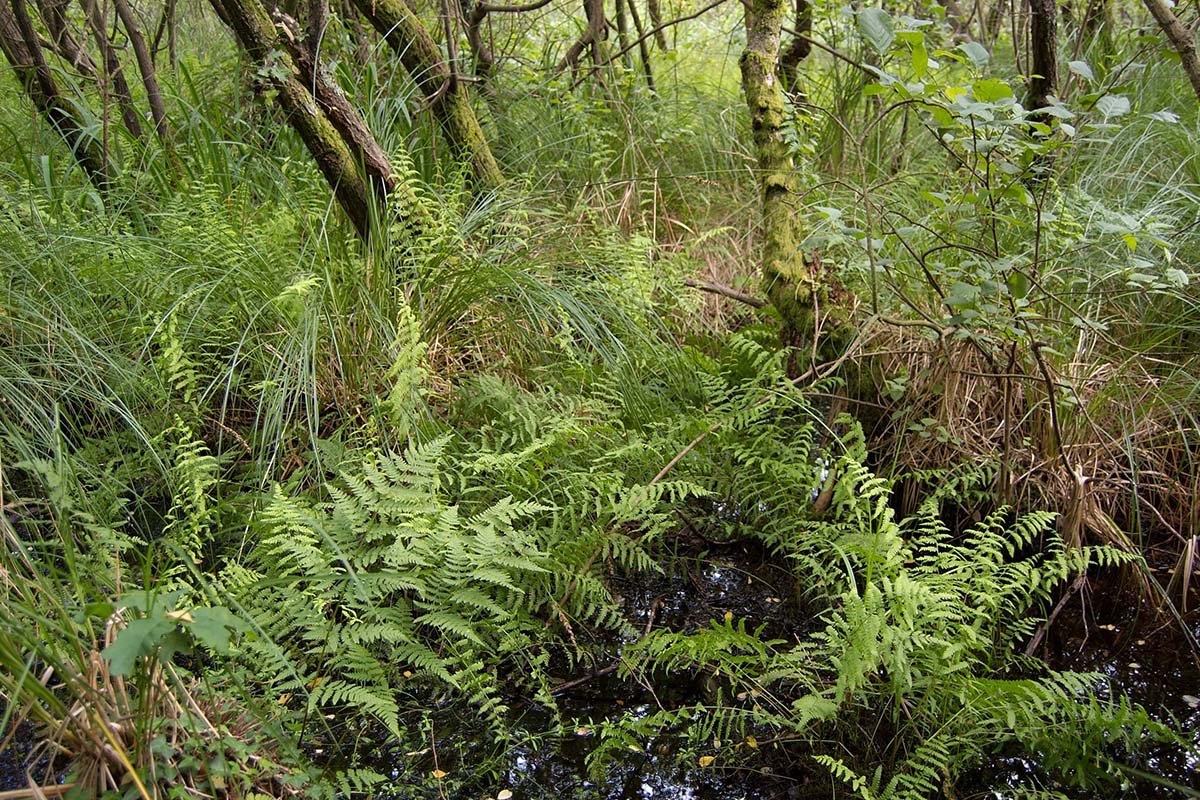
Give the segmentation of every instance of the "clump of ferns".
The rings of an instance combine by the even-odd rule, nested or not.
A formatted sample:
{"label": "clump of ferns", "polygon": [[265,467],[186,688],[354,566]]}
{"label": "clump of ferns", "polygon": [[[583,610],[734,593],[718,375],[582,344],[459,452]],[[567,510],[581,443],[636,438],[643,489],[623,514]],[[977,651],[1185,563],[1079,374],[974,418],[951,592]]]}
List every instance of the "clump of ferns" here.
{"label": "clump of ferns", "polygon": [[464,704],[499,735],[506,734],[506,690],[517,686],[546,701],[550,698],[545,652],[559,627],[586,624],[621,629],[625,624],[603,582],[590,567],[612,561],[637,569],[651,569],[651,561],[623,528],[677,488],[664,483],[653,489],[615,485],[611,476],[598,476],[580,513],[558,510],[534,499],[506,497],[483,502],[454,503],[444,482],[449,436],[397,452],[373,452],[329,487],[325,503],[288,495],[278,488],[262,513],[263,534],[249,566],[231,571],[226,582],[264,634],[248,644],[276,677],[269,688],[280,696],[306,697],[311,712],[337,713],[339,720],[377,719],[399,740],[413,720],[415,697],[447,697]]}
{"label": "clump of ferns", "polygon": [[[1037,512],[1018,517],[1005,508],[989,516],[956,540],[941,522],[937,498],[927,501],[914,516],[898,522],[888,504],[889,485],[847,455],[838,461],[832,520],[809,523],[809,539],[794,551],[800,583],[815,582],[825,587],[824,628],[796,643],[763,640],[730,617],[696,633],[656,632],[626,649],[628,673],[670,674],[693,669],[710,675],[711,697],[692,709],[671,709],[643,720],[614,722],[644,732],[688,721],[699,739],[738,743],[752,737],[809,743],[839,741],[842,755],[821,755],[816,758],[862,797],[925,797],[952,786],[959,775],[994,751],[1015,746],[1034,755],[1064,783],[1095,786],[1121,773],[1124,758],[1154,739],[1192,748],[1170,727],[1152,720],[1143,708],[1107,694],[1103,676],[1054,672],[1020,650],[1039,624],[1038,611],[1064,581],[1091,568],[1125,564],[1135,557],[1108,547],[1066,549],[1053,532],[1054,514]],[[881,742],[857,732],[863,728],[893,732]]]}

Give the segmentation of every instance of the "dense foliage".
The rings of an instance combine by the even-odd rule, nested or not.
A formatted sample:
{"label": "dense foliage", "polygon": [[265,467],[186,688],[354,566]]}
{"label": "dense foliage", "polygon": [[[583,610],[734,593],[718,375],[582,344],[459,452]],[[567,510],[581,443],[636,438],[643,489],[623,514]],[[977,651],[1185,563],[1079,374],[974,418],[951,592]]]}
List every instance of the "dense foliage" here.
{"label": "dense foliage", "polygon": [[[1042,105],[1028,103],[1025,16],[1005,28],[956,9],[812,5],[805,35],[820,46],[789,72],[772,169],[789,160],[786,178],[762,178],[762,120],[748,115],[736,72],[746,34],[734,5],[619,2],[608,43],[585,58],[605,3],[480,12],[487,4],[336,5],[311,51],[306,9],[277,7],[268,48],[245,32],[256,2],[153,8],[172,45],[156,71],[172,124],[138,136],[120,108],[152,100],[150,84],[117,92],[105,54],[69,60],[51,15],[33,19],[68,112],[48,113],[11,50],[0,109],[0,680],[5,756],[32,741],[19,786],[82,797],[506,797],[555,792],[523,780],[512,754],[586,739],[586,770],[601,788],[615,765],[664,741],[692,773],[771,774],[799,791],[876,798],[995,796],[1196,796],[1184,776],[1155,774],[1164,748],[1197,764],[1196,721],[1170,719],[1113,690],[1106,675],[1051,669],[1037,648],[1080,586],[1131,584],[1195,648],[1197,376],[1197,103],[1142,10],[1110,2],[1059,24],[1060,86]],[[677,575],[731,544],[764,554],[789,576],[776,602],[807,621],[788,630],[726,612],[700,625],[655,624],[658,605],[636,610],[617,586]],[[343,162],[338,184],[287,103],[304,75],[329,118],[333,95],[357,113],[389,171],[374,175],[368,145]],[[760,288],[756,258],[773,223],[759,202],[782,187],[801,276]],[[413,56],[385,52],[409,15],[447,65],[469,44],[476,75],[450,74],[434,94]],[[657,705],[577,716],[570,691],[598,677],[647,688]],[[493,185],[476,140],[456,141],[449,96],[470,84],[484,142],[507,176]],[[987,768],[1012,757],[1034,764],[1021,785],[1000,785]],[[132,17],[115,39],[102,24],[80,47],[135,41]],[[84,158],[94,145],[109,171],[99,180]],[[354,174],[366,188],[346,201]]]}

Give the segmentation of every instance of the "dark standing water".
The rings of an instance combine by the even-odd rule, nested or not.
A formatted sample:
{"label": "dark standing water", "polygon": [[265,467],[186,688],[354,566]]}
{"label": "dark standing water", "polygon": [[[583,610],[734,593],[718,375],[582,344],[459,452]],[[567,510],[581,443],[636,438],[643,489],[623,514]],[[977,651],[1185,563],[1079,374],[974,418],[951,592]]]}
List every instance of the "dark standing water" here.
{"label": "dark standing water", "polygon": [[[667,734],[630,748],[601,775],[589,774],[587,758],[595,747],[602,721],[623,714],[646,715],[660,708],[693,703],[705,697],[705,686],[697,676],[683,675],[652,686],[619,677],[612,667],[619,655],[620,642],[597,643],[595,668],[563,669],[564,690],[557,694],[561,721],[540,706],[514,706],[511,723],[516,733],[554,730],[561,723],[571,733],[498,750],[487,732],[463,726],[453,708],[431,708],[430,717],[438,759],[427,745],[416,750],[376,748],[368,759],[376,770],[393,776],[397,787],[389,796],[398,800],[479,798],[511,795],[514,800],[788,800],[831,796],[827,782],[772,772],[770,756],[751,760],[743,768],[715,762],[702,768],[692,755],[682,767],[677,757],[683,743]],[[1120,690],[1161,718],[1175,717],[1200,745],[1200,668],[1192,646],[1178,624],[1163,619],[1131,592],[1097,591],[1074,598],[1058,617],[1040,653],[1054,668],[1103,673]],[[796,592],[788,573],[754,549],[731,545],[711,548],[701,558],[683,559],[673,575],[611,580],[633,629],[695,630],[730,612],[750,628],[765,624],[764,636],[789,640],[807,635],[815,624],[795,602]],[[997,760],[978,772],[979,790],[966,796],[1002,800],[1042,782],[1037,762],[1023,757]],[[1162,749],[1135,767],[1184,787],[1200,786],[1197,760],[1180,749]],[[25,787],[21,764],[31,748],[28,734],[16,736],[0,757],[0,790]],[[1181,798],[1185,792],[1135,780],[1117,798]],[[437,768],[447,773],[441,786],[419,785]],[[1200,637],[1200,614],[1184,617],[1193,637]],[[483,776],[479,765],[499,765]],[[851,796],[840,787],[836,796]]]}

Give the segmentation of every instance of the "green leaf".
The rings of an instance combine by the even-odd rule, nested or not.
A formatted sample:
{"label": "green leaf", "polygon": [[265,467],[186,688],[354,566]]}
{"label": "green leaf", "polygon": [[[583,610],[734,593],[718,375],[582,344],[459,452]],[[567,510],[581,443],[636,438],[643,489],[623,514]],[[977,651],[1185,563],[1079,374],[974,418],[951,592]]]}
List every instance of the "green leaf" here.
{"label": "green leaf", "polygon": [[1094,80],[1094,74],[1091,68],[1085,61],[1077,60],[1073,60],[1068,63],[1069,70],[1073,73],[1087,80]]}
{"label": "green leaf", "polygon": [[84,611],[87,616],[106,619],[114,613],[115,609],[112,603],[108,602],[95,602],[85,605]]}
{"label": "green leaf", "polygon": [[1008,98],[1015,97],[1012,88],[1004,81],[995,78],[977,81],[972,84],[972,93],[977,100],[984,103],[989,103]]}
{"label": "green leaf", "polygon": [[982,68],[988,64],[991,56],[987,49],[976,41],[961,43],[958,47],[977,68]]}
{"label": "green leaf", "polygon": [[924,78],[928,70],[929,57],[923,41],[912,47],[912,65],[915,76],[919,79]]}
{"label": "green leaf", "polygon": [[151,655],[165,636],[174,630],[176,623],[164,617],[157,617],[137,619],[129,622],[112,643],[102,651],[101,655],[110,660],[110,670],[115,675],[128,675],[138,657]]}
{"label": "green leaf", "polygon": [[219,653],[228,653],[232,632],[245,630],[248,626],[224,607],[201,607],[191,610],[193,620],[189,625],[189,629],[199,643]]}
{"label": "green leaf", "polygon": [[1165,277],[1170,284],[1177,288],[1182,288],[1188,286],[1190,281],[1189,276],[1184,272],[1177,268],[1168,268],[1165,272]]}
{"label": "green leaf", "polygon": [[972,285],[964,282],[958,281],[951,285],[950,290],[943,301],[948,305],[953,306],[964,306],[972,304],[978,298],[979,292],[978,287]]}
{"label": "green leaf", "polygon": [[1106,120],[1110,118],[1117,118],[1126,114],[1130,111],[1131,105],[1129,99],[1123,96],[1110,94],[1100,97],[1095,104],[1095,110],[1103,116]]}
{"label": "green leaf", "polygon": [[859,31],[864,40],[880,55],[885,54],[895,39],[894,27],[891,17],[880,8],[865,8],[858,15],[857,22]]}
{"label": "green leaf", "polygon": [[1012,296],[1016,298],[1023,298],[1028,295],[1030,288],[1030,283],[1029,279],[1024,273],[1018,272],[1013,272],[1008,277],[1006,282],[1009,291]]}

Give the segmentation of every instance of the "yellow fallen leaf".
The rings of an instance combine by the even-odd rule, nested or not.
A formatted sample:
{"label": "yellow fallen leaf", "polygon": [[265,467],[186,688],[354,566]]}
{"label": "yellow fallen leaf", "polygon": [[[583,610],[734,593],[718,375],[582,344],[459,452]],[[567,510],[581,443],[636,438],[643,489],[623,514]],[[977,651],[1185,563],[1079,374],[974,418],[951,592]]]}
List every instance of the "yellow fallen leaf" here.
{"label": "yellow fallen leaf", "polygon": [[496,800],[510,800],[513,796],[512,790],[504,789],[499,792],[496,796]]}
{"label": "yellow fallen leaf", "polygon": [[440,769],[437,769],[431,772],[431,774],[435,779],[440,780],[446,777],[449,773]]}
{"label": "yellow fallen leaf", "polygon": [[699,766],[702,768],[706,768],[713,764],[716,760],[714,756],[701,756],[698,761]]}
{"label": "yellow fallen leaf", "polygon": [[280,695],[278,699],[278,705],[285,705],[292,699],[292,695],[288,693],[285,693]]}
{"label": "yellow fallen leaf", "polygon": [[758,742],[754,736],[748,736],[745,742],[747,746],[753,749],[758,749]]}
{"label": "yellow fallen leaf", "polygon": [[171,620],[186,622],[190,623],[194,622],[194,619],[188,611],[184,610],[175,610],[166,613],[166,617]]}

